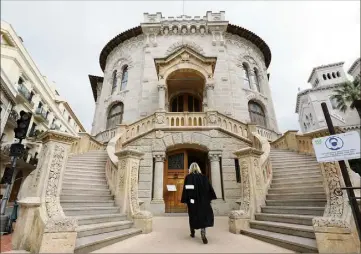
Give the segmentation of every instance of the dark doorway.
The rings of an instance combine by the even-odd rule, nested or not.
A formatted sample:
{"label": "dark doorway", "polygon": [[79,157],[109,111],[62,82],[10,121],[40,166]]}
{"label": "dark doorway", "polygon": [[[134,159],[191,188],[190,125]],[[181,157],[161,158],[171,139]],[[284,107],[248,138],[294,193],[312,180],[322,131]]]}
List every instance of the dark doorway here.
{"label": "dark doorway", "polygon": [[202,174],[206,175],[210,181],[209,165],[208,154],[202,151],[193,149],[190,149],[186,152],[188,152],[188,163],[187,168],[189,168],[191,164],[191,163],[196,162],[199,166],[202,172]]}

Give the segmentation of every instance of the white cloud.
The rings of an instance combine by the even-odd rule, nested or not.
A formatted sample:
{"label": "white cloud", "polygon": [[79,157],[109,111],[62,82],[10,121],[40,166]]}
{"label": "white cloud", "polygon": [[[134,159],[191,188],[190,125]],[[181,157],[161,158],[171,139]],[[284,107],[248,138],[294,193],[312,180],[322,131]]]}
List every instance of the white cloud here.
{"label": "white cloud", "polygon": [[[269,70],[271,77],[270,81],[277,118],[281,131],[289,129],[298,129],[297,115],[294,113],[296,100],[297,88],[308,88],[307,79],[313,67],[334,62],[345,61],[345,69],[349,67],[356,58],[360,56],[360,1],[354,1],[248,1],[199,1],[185,1],[185,15],[202,16],[209,10],[216,12],[222,10],[226,11],[226,20],[252,31],[265,40],[272,52],[272,61]],[[24,40],[24,44],[44,75],[55,81],[62,96],[67,99],[86,128],[90,131],[94,108],[94,102],[87,74],[102,75],[99,65],[99,55],[101,50],[109,40],[124,31],[138,25],[143,19],[143,13],[163,12],[163,16],[177,16],[183,13],[183,3],[179,1],[119,1],[38,1],[2,1],[1,18],[12,24],[16,31]]]}

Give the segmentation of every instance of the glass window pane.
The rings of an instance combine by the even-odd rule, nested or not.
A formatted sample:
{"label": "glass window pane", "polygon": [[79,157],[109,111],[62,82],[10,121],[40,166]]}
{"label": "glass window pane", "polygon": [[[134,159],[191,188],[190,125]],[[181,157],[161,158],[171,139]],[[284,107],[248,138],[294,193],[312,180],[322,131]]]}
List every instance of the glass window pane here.
{"label": "glass window pane", "polygon": [[180,154],[176,154],[168,156],[168,169],[184,169],[184,153],[178,153]]}

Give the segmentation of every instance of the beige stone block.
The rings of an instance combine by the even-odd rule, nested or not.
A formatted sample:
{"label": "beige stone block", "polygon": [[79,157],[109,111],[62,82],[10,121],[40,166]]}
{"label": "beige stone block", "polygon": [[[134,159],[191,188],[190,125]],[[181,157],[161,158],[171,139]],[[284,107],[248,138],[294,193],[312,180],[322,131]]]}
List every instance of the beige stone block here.
{"label": "beige stone block", "polygon": [[331,233],[317,232],[315,233],[316,237],[317,245],[319,252],[320,253],[360,253],[360,244],[358,240],[354,238],[353,234],[347,233],[349,234]]}
{"label": "beige stone block", "polygon": [[241,230],[244,230],[249,229],[249,219],[242,218],[239,219],[229,218],[229,231],[234,234],[240,234]]}
{"label": "beige stone block", "polygon": [[135,220],[134,218],[134,223],[135,227],[141,229],[143,234],[147,234],[152,232],[152,218],[144,218],[140,219],[136,218]]}
{"label": "beige stone block", "polygon": [[74,251],[76,238],[77,236],[77,232],[62,232],[58,233],[44,233],[42,239],[40,247],[39,253],[73,253]]}

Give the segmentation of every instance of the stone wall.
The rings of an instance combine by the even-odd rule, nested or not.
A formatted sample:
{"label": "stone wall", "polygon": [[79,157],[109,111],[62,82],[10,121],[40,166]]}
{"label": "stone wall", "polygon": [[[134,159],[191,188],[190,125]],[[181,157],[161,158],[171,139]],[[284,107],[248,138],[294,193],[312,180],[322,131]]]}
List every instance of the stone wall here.
{"label": "stone wall", "polygon": [[222,172],[224,196],[225,203],[220,205],[214,203],[214,209],[215,213],[225,215],[230,211],[239,208],[235,201],[241,197],[241,190],[240,183],[236,182],[235,160],[236,156],[232,153],[238,150],[250,146],[249,141],[236,138],[217,130],[201,130],[197,131],[154,131],[125,145],[126,149],[134,149],[144,153],[143,158],[140,163],[139,180],[139,197],[144,203],[142,209],[157,213],[151,203],[152,198],[153,162],[153,152],[165,151],[170,148],[175,148],[181,146],[186,147],[198,147],[205,151],[221,150],[222,166]]}

